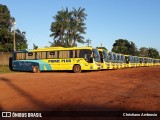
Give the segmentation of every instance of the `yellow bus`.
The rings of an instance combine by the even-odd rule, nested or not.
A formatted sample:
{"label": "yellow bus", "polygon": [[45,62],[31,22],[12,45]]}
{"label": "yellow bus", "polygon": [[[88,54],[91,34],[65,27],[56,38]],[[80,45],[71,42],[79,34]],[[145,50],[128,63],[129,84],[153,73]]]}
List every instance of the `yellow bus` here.
{"label": "yellow bus", "polygon": [[160,64],[160,60],[155,58],[153,58],[153,66],[159,66]]}
{"label": "yellow bus", "polygon": [[68,48],[60,47],[52,47],[50,48],[41,48],[36,50],[22,51],[17,51],[13,53],[12,69],[14,70],[21,71],[33,71],[34,73],[42,71],[67,70],[73,70],[75,74],[76,73],[79,73],[84,70],[101,70],[100,57],[98,50],[91,47],[72,47]]}
{"label": "yellow bus", "polygon": [[125,62],[125,58],[124,54],[117,53],[117,57],[118,67],[120,69],[125,67],[126,63]]}
{"label": "yellow bus", "polygon": [[144,61],[144,66],[153,66],[153,62],[152,58],[146,57],[144,57],[145,63]]}
{"label": "yellow bus", "polygon": [[126,66],[124,67],[136,67],[140,66],[140,60],[138,56],[126,55],[125,54]]}
{"label": "yellow bus", "polygon": [[108,59],[108,54],[107,50],[102,49],[98,49],[100,55],[101,65],[101,69],[109,69],[110,67],[110,63]]}
{"label": "yellow bus", "polygon": [[102,70],[103,69],[111,69],[124,68],[125,59],[123,54],[113,53],[115,52],[109,52],[106,50],[102,49],[98,49],[100,55],[101,61]]}
{"label": "yellow bus", "polygon": [[141,67],[145,66],[145,58],[143,57],[139,57],[140,65]]}

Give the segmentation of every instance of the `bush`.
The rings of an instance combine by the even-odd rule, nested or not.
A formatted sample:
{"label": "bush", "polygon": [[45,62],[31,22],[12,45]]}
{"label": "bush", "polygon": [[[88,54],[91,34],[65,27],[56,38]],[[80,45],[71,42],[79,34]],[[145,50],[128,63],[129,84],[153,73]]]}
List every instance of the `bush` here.
{"label": "bush", "polygon": [[11,70],[10,70],[8,65],[0,65],[0,73],[7,72],[11,72]]}

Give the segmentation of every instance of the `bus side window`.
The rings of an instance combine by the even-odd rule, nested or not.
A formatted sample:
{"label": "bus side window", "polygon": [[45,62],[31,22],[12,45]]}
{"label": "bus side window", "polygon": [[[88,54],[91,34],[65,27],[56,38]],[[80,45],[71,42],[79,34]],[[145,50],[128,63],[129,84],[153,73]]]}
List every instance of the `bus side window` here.
{"label": "bus side window", "polygon": [[36,55],[36,59],[46,59],[46,52],[37,52]]}
{"label": "bus side window", "polygon": [[80,50],[79,55],[80,58],[84,58],[84,54],[85,56],[84,51],[85,50]]}
{"label": "bus side window", "polygon": [[[16,54],[16,60],[24,60],[25,58],[25,53],[14,53],[15,56]],[[15,59],[15,58],[14,57],[14,59]]]}
{"label": "bus side window", "polygon": [[55,54],[55,52],[54,51],[50,51],[48,52],[47,53],[47,59],[53,59]]}
{"label": "bus side window", "polygon": [[26,54],[26,59],[29,59],[27,60],[31,59],[31,60],[35,59],[35,53],[31,52],[27,53]]}
{"label": "bus side window", "polygon": [[85,56],[84,57],[87,62],[90,62],[91,54],[93,53],[90,51],[85,51]]}
{"label": "bus side window", "polygon": [[31,51],[29,54],[28,52],[28,56],[33,56],[33,53]]}
{"label": "bus side window", "polygon": [[71,50],[69,52],[69,58],[74,58],[74,52],[75,51]]}
{"label": "bus side window", "polygon": [[69,58],[70,56],[69,55],[70,51],[66,50],[64,51],[59,51],[59,58],[65,59],[63,58]]}
{"label": "bus side window", "polygon": [[74,53],[74,58],[77,58],[78,57],[77,52],[77,50],[75,50]]}
{"label": "bus side window", "polygon": [[76,58],[80,58],[80,50],[76,50]]}
{"label": "bus side window", "polygon": [[54,50],[53,52],[50,52],[50,55],[55,55],[55,54]]}

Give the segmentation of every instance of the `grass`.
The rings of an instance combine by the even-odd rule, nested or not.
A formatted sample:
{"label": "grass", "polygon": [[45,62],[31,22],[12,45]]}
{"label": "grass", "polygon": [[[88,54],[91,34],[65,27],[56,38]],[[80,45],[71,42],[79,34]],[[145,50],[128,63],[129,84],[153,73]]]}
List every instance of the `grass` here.
{"label": "grass", "polygon": [[14,72],[10,70],[8,65],[0,65],[0,73],[9,73]]}

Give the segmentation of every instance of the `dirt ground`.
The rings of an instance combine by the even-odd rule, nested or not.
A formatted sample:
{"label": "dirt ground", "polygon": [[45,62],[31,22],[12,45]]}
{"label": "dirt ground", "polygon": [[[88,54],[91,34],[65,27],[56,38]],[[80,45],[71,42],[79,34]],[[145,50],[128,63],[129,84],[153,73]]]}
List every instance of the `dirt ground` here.
{"label": "dirt ground", "polygon": [[42,111],[65,110],[70,110],[74,111],[79,110],[83,111],[87,110],[92,111],[96,110],[101,111],[115,111],[124,110],[131,111],[129,110],[144,111],[160,111],[160,67],[147,67],[131,68],[116,70],[112,70],[98,71],[78,73],[78,74],[67,72],[44,72],[38,73],[22,72],[14,73],[0,74],[0,111],[35,111],[39,110]]}

